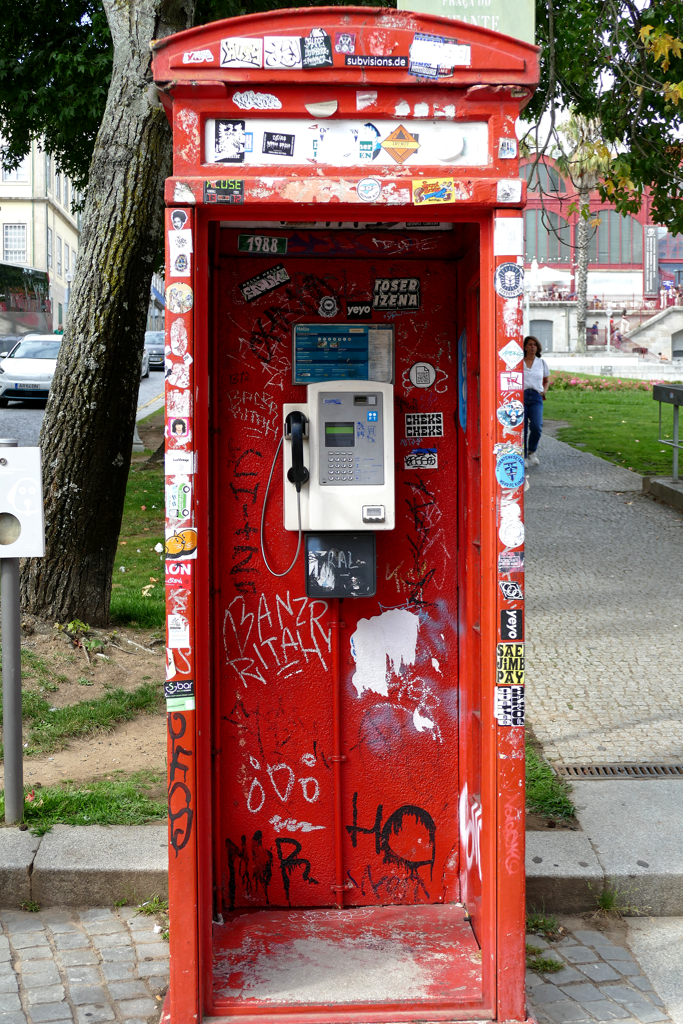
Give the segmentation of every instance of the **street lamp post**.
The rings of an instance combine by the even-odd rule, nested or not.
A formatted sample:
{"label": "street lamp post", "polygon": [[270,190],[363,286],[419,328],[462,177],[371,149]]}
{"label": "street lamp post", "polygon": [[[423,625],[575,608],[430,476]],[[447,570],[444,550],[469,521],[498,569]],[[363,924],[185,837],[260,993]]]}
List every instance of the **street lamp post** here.
{"label": "street lamp post", "polygon": [[66,322],[66,317],[68,312],[70,301],[70,296],[71,284],[73,280],[74,274],[70,271],[65,274],[65,278],[67,285],[67,292],[65,306],[65,311],[64,316]]}

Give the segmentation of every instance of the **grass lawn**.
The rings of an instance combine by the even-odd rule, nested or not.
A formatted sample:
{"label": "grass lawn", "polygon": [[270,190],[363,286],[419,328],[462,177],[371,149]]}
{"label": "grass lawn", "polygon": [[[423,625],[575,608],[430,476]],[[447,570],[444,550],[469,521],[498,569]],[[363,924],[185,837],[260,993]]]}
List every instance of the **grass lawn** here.
{"label": "grass lawn", "polygon": [[[651,382],[624,381],[624,386],[619,388],[617,379],[592,377],[553,372],[547,399],[544,405],[544,418],[567,421],[572,426],[558,430],[557,438],[576,447],[646,476],[670,476],[672,469],[672,449],[658,442],[658,403],[653,400]],[[670,439],[672,435],[672,406],[664,406],[662,416],[662,436]],[[570,380],[578,383],[568,386]]]}
{"label": "grass lawn", "polygon": [[[162,819],[168,814],[165,790],[165,772],[145,770],[125,777],[123,772],[117,772],[115,778],[95,781],[85,786],[76,786],[69,780],[63,780],[61,785],[35,788],[25,787],[28,797],[25,806],[24,820],[35,835],[44,835],[55,824],[82,825],[109,825],[113,824],[134,825]],[[0,819],[4,818],[4,792],[0,792]]]}
{"label": "grass lawn", "polygon": [[575,814],[575,809],[568,795],[569,791],[567,785],[556,776],[549,764],[541,758],[532,745],[527,742],[526,751],[526,803],[528,810],[559,819],[572,819]]}
{"label": "grass lawn", "polygon": [[155,551],[156,545],[164,545],[164,466],[147,471],[134,464],[130,468],[122,524],[114,570],[111,603],[111,618],[114,623],[128,624],[145,628],[164,626],[164,574],[163,551]]}

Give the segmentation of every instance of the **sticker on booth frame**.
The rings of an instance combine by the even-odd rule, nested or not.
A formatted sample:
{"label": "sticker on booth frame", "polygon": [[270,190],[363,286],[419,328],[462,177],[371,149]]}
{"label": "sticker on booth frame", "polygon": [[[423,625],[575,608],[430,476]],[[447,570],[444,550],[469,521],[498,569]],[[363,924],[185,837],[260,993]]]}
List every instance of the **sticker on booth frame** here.
{"label": "sticker on booth frame", "polygon": [[500,485],[505,488],[514,489],[520,486],[524,481],[524,461],[522,455],[512,454],[507,454],[497,458],[496,467],[496,477]]}
{"label": "sticker on booth frame", "polygon": [[194,679],[171,679],[164,682],[164,694],[165,698],[184,697],[195,697]]}
{"label": "sticker on booth frame", "polygon": [[287,251],[288,238],[284,237],[253,234],[247,235],[238,235],[238,245],[237,247],[239,252],[248,252],[257,255],[262,255],[266,254],[275,255],[285,255]]}
{"label": "sticker on booth frame", "polygon": [[453,178],[437,179],[412,179],[412,202],[416,205],[437,205],[454,203],[456,199],[455,183]]}
{"label": "sticker on booth frame", "polygon": [[417,362],[410,367],[409,374],[410,381],[414,387],[421,388],[429,388],[435,383],[437,374],[435,369],[432,364],[425,362]]}
{"label": "sticker on booth frame", "polygon": [[496,685],[506,686],[517,685],[524,685],[525,677],[525,646],[523,641],[515,643],[497,643],[497,680]]}
{"label": "sticker on booth frame", "polygon": [[420,147],[418,140],[401,124],[380,143],[381,148],[398,164],[401,165],[413,155],[415,154]]}
{"label": "sticker on booth frame", "polygon": [[191,478],[187,477],[175,483],[165,483],[165,501],[166,519],[184,522],[190,521],[192,514],[192,493]]}
{"label": "sticker on booth frame", "polygon": [[263,136],[262,153],[267,155],[294,158],[295,135],[264,131]]}
{"label": "sticker on booth frame", "polygon": [[524,268],[515,263],[507,262],[497,266],[494,275],[494,287],[497,294],[503,298],[514,298],[522,295],[524,288]]}
{"label": "sticker on booth frame", "polygon": [[499,357],[504,361],[509,368],[513,368],[520,363],[524,356],[524,351],[517,341],[511,341],[498,352]]}
{"label": "sticker on booth frame", "polygon": [[379,278],[374,280],[373,295],[373,309],[408,309],[412,310],[420,308],[420,278]]}
{"label": "sticker on booth frame", "polygon": [[169,418],[180,417],[189,417],[192,413],[192,398],[190,390],[168,390],[166,394],[166,413]]}
{"label": "sticker on booth frame", "polygon": [[301,39],[302,66],[304,70],[322,67],[333,67],[332,39],[324,28],[312,28],[308,36]]}
{"label": "sticker on booth frame", "polygon": [[182,561],[188,559],[195,559],[197,548],[197,532],[195,528],[187,526],[172,528],[167,528],[165,536],[165,546],[166,556],[173,561]]}
{"label": "sticker on booth frame", "polygon": [[501,392],[511,392],[523,390],[523,373],[519,372],[501,372],[499,376],[500,386]]}
{"label": "sticker on booth frame", "polygon": [[264,36],[263,42],[264,46],[264,65],[265,69],[289,70],[302,70],[302,50],[300,36]]}
{"label": "sticker on booth frame", "polygon": [[190,311],[193,306],[193,293],[192,289],[189,285],[182,283],[172,283],[166,288],[165,297],[166,307],[167,311],[173,314],[184,314]]}
{"label": "sticker on booth frame", "polygon": [[510,550],[498,553],[498,572],[501,574],[516,572],[524,572],[524,552]]}
{"label": "sticker on booth frame", "polygon": [[215,119],[214,128],[214,163],[243,163],[247,146],[246,123],[243,119],[223,119]]}
{"label": "sticker on booth frame", "polygon": [[524,406],[522,402],[516,399],[511,399],[506,401],[497,408],[497,419],[505,429],[505,432],[518,429],[522,426],[524,419]]}
{"label": "sticker on booth frame", "polygon": [[169,614],[167,617],[167,645],[170,650],[182,649],[186,650],[190,648],[190,625],[189,621],[185,616],[177,614]]}
{"label": "sticker on booth frame", "polygon": [[236,91],[232,97],[233,103],[241,109],[245,110],[258,109],[282,109],[282,102],[273,94],[256,92],[250,90],[243,92]]}
{"label": "sticker on booth frame", "polygon": [[375,202],[380,199],[382,191],[382,184],[378,179],[369,177],[359,180],[356,186],[356,193],[359,198],[366,202]]}
{"label": "sticker on booth frame", "polygon": [[279,264],[274,267],[255,276],[239,284],[239,288],[246,302],[250,302],[271,291],[276,289],[289,282],[290,278],[283,264]]}
{"label": "sticker on booth frame", "polygon": [[509,180],[501,179],[497,181],[496,198],[499,203],[517,203],[521,201],[522,189],[522,183],[520,179],[511,179]]}
{"label": "sticker on booth frame", "polygon": [[521,456],[522,454],[522,446],[521,441],[508,440],[508,441],[498,442],[494,444],[493,449],[494,454],[497,458],[502,455],[515,454]]}
{"label": "sticker on booth frame", "polygon": [[438,450],[435,448],[415,448],[404,456],[404,470],[421,469],[438,469]]}
{"label": "sticker on booth frame", "polygon": [[384,69],[394,69],[398,68],[407,69],[409,62],[407,57],[403,56],[385,56],[363,55],[345,55],[344,62],[346,67],[354,67]]}
{"label": "sticker on booth frame", "polygon": [[192,561],[186,562],[178,562],[165,560],[165,586],[168,588],[188,589],[192,587],[194,566]]}
{"label": "sticker on booth frame", "polygon": [[524,613],[522,609],[505,609],[500,612],[501,632],[501,636],[502,640],[515,641],[522,641],[524,637]]}
{"label": "sticker on booth frame", "polygon": [[244,204],[244,181],[237,179],[214,179],[204,182],[203,200],[205,204]]}
{"label": "sticker on booth frame", "polygon": [[499,581],[499,586],[504,599],[504,600],[513,601],[524,600],[524,594],[520,584],[516,581]]}
{"label": "sticker on booth frame", "polygon": [[525,686],[512,685],[514,686],[495,686],[494,715],[499,726],[505,727],[524,726],[525,722]]}
{"label": "sticker on booth frame", "polygon": [[261,39],[241,37],[229,37],[222,40],[220,46],[220,66],[236,68],[262,68],[262,43]]}
{"label": "sticker on booth frame", "polygon": [[499,139],[498,154],[498,158],[502,160],[509,159],[513,159],[517,157],[517,138],[503,137]]}
{"label": "sticker on booth frame", "polygon": [[175,449],[165,452],[164,465],[165,476],[189,476],[194,474],[194,452],[190,452]]}
{"label": "sticker on booth frame", "polygon": [[369,300],[360,300],[346,299],[346,318],[349,320],[355,320],[360,321],[373,319],[372,304]]}
{"label": "sticker on booth frame", "polygon": [[405,435],[407,438],[440,437],[444,437],[443,424],[443,413],[439,412],[432,413],[409,413],[405,414]]}
{"label": "sticker on booth frame", "polygon": [[195,698],[179,697],[181,698],[166,698],[166,709],[167,713],[177,711],[186,711],[195,710],[196,707]]}
{"label": "sticker on booth frame", "polygon": [[355,53],[355,47],[356,37],[355,33],[341,33],[337,32],[335,35],[335,44],[334,46],[335,52],[342,54],[351,54]]}
{"label": "sticker on booth frame", "polygon": [[203,50],[199,50],[184,52],[182,61],[183,65],[191,64],[214,63],[214,57],[210,49],[205,49]]}

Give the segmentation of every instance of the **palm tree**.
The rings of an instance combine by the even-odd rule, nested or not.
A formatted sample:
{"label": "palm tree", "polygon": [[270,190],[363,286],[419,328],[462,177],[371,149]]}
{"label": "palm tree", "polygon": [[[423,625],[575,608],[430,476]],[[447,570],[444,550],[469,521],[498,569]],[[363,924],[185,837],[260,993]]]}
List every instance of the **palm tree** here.
{"label": "palm tree", "polygon": [[590,193],[605,176],[611,161],[611,154],[603,139],[600,121],[588,119],[571,111],[568,119],[558,126],[559,133],[553,155],[558,170],[570,179],[578,196],[578,209],[579,215],[576,234],[577,275],[576,283],[577,303],[577,348],[579,352],[586,352],[587,283],[589,228],[597,226],[599,219],[590,220]]}

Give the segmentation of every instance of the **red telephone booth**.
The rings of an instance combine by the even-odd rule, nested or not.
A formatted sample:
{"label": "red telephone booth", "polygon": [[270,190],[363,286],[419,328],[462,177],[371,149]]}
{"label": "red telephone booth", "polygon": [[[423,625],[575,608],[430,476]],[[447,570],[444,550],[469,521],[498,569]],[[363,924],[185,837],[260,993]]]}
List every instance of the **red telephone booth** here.
{"label": "red telephone booth", "polygon": [[515,123],[537,80],[537,48],[448,19],[384,9],[326,7],[288,10],[237,18],[173,35],[154,45],[154,79],[173,128],[174,170],[166,185],[167,645],[171,986],[165,1013],[176,1024],[202,1019],[307,1022],[524,1021],[524,751],[522,327],[524,181],[520,179]]}

